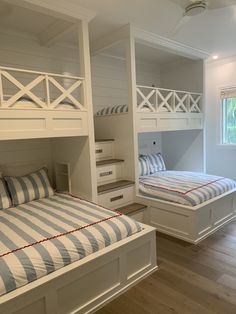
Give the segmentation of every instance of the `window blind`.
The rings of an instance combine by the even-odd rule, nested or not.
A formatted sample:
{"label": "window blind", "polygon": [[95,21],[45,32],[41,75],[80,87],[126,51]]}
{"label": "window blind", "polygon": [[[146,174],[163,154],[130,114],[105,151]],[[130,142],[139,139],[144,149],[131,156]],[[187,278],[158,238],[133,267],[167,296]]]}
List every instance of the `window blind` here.
{"label": "window blind", "polygon": [[221,97],[222,99],[231,98],[236,98],[236,87],[234,88],[232,88],[221,90]]}

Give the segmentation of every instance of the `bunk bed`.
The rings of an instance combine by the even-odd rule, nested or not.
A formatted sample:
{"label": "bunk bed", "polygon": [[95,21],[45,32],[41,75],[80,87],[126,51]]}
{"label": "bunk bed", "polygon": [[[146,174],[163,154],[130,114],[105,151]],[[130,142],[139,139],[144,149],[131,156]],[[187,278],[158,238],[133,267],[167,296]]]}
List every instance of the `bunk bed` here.
{"label": "bunk bed", "polygon": [[[44,2],[35,0],[24,0],[17,5],[30,12],[53,17],[49,27],[41,35],[37,33],[33,41],[33,45],[37,54],[36,48],[41,49],[43,44],[48,47],[72,29],[76,31],[76,37],[79,41],[79,53],[75,57],[81,76],[72,76],[65,73],[71,73],[64,64],[59,63],[63,74],[34,71],[23,69],[24,61],[21,69],[6,67],[0,67],[0,141],[13,140],[47,138],[56,138],[51,141],[50,162],[71,162],[71,169],[74,175],[71,180],[72,190],[78,195],[82,194],[95,201],[97,196],[95,184],[93,179],[96,175],[91,92],[91,82],[88,26],[88,22],[96,15],[70,0],[59,0],[55,3]],[[7,293],[0,295],[0,314],[13,314],[92,313],[117,296],[156,270],[156,249],[155,228],[140,224],[140,231],[110,243],[109,247],[101,244],[100,250],[92,250],[82,258],[72,259],[73,263],[67,263],[45,276],[34,276],[34,281],[23,278],[24,285],[19,286],[19,279],[15,283],[16,289],[6,289]],[[6,228],[11,235],[17,230],[21,233],[19,247],[11,241],[7,241],[6,245],[13,245],[10,249],[1,251],[0,262],[5,258],[16,262],[13,272],[22,271],[18,258],[24,250],[24,258],[32,249],[35,254],[32,258],[39,257],[39,252],[51,237],[52,242],[61,234],[44,234],[44,238],[35,240],[36,228],[40,228],[40,224],[35,223],[34,228],[27,227],[23,230]],[[30,193],[28,192],[25,203],[1,210],[0,221],[4,225],[8,218],[16,222],[16,217],[22,216],[22,221],[18,226],[32,220],[29,208],[32,208],[34,219],[40,212],[42,216],[47,215],[38,208],[37,200],[28,200]],[[111,212],[93,203],[76,198],[77,212],[83,207],[87,212],[106,211],[108,221],[119,217],[123,219],[120,213]],[[21,178],[15,178],[13,169],[9,175],[6,169],[11,169],[11,165],[3,165],[0,173],[7,177],[12,176],[10,180],[17,181],[19,187],[24,181],[23,186],[29,186],[29,179],[23,180],[23,176],[27,174],[23,170],[23,166],[19,161],[19,171]],[[58,209],[58,202],[47,197],[39,200],[39,202],[50,201],[51,206],[45,205],[53,216]],[[99,229],[99,220],[94,219],[88,227],[81,225],[81,231],[94,226]],[[31,62],[31,67],[35,69],[42,62],[31,54],[32,60],[37,60],[37,65]],[[109,225],[109,233],[112,240],[117,237]],[[27,53],[31,46],[21,46],[23,53]],[[60,237],[68,235],[74,230],[69,228]],[[27,155],[26,172],[29,167],[31,157]],[[5,63],[14,66],[16,60],[12,59]],[[30,240],[27,244],[25,237],[21,242],[23,233]],[[5,273],[2,273],[1,286],[5,278]],[[66,224],[59,222],[58,230]],[[72,255],[77,250],[73,244]],[[55,261],[61,262],[62,256]],[[21,191],[21,198],[25,193]],[[18,166],[15,162],[14,169]],[[24,213],[22,207],[26,208]],[[5,180],[0,177],[0,181]]]}
{"label": "bunk bed", "polygon": [[[7,67],[0,67],[0,114],[1,118],[0,131],[0,139],[4,140],[15,139],[45,137],[76,136],[83,136],[88,135],[88,115],[86,105],[82,100],[82,94],[84,91],[86,82],[83,77],[72,76],[61,74],[47,73]],[[31,81],[22,82],[21,77],[26,78]],[[73,97],[73,93],[77,93],[77,97]]]}
{"label": "bunk bed", "polygon": [[[139,139],[142,133],[155,132],[155,136],[149,148],[147,143],[143,143],[142,154],[148,154],[158,148],[165,148],[164,154],[170,165],[169,170],[179,170],[205,172],[204,151],[204,60],[210,56],[205,52],[197,50],[149,32],[128,25],[93,45],[94,54],[106,51],[119,54],[121,50],[121,46],[123,42],[125,63],[128,74],[127,80],[128,90],[127,106],[113,108],[112,104],[102,111],[98,112],[95,117],[95,133],[98,138],[113,138],[118,139],[119,146],[115,154],[128,161],[126,171],[129,175],[127,179],[136,181],[136,201],[148,207],[149,224],[155,227],[159,231],[192,243],[197,243],[236,217],[236,191],[235,187],[194,206],[187,204],[178,204],[165,199],[158,199],[148,193],[142,194],[139,189],[140,179],[138,170],[139,166],[138,158],[139,154]],[[151,56],[170,52],[176,56],[184,59],[169,64],[163,69],[156,84],[154,75],[148,80],[150,85],[146,84],[146,79],[141,80],[138,72],[137,53],[138,45],[142,45],[140,56],[144,56],[143,49],[155,49],[156,53],[150,50],[146,55]],[[130,139],[129,148],[125,147],[126,138]],[[185,152],[178,153],[184,147]],[[153,73],[155,70],[155,63],[153,63]]]}
{"label": "bunk bed", "polygon": [[[136,85],[137,99],[137,105],[135,106],[133,114],[136,120],[136,124],[137,132],[153,132],[164,131],[181,130],[202,129],[203,125],[202,94],[184,91],[175,90],[146,86]],[[128,112],[128,105],[112,105],[98,111],[95,115],[95,127],[98,128],[108,120],[107,117],[115,115],[122,115]]]}

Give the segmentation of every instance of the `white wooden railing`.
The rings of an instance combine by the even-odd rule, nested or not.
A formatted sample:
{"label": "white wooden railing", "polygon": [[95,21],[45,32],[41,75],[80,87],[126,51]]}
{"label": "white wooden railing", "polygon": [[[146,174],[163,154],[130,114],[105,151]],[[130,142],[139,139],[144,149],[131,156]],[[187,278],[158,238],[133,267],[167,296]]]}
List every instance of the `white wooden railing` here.
{"label": "white wooden railing", "polygon": [[202,94],[198,93],[193,93],[185,91],[172,90],[168,89],[137,85],[137,111],[142,112],[146,110],[150,112],[160,112],[164,111],[169,112],[197,113],[202,113]]}
{"label": "white wooden railing", "polygon": [[[24,105],[21,107],[19,100],[23,97],[27,97],[34,105],[38,109],[57,109],[66,99],[76,110],[86,111],[86,105],[81,97],[85,94],[85,82],[84,78],[74,76],[57,74],[40,72],[6,67],[0,67],[0,109],[25,109]],[[35,89],[40,89],[40,93],[36,94]],[[76,93],[80,97],[75,96],[71,93]],[[26,79],[26,75],[29,82],[25,83]]]}

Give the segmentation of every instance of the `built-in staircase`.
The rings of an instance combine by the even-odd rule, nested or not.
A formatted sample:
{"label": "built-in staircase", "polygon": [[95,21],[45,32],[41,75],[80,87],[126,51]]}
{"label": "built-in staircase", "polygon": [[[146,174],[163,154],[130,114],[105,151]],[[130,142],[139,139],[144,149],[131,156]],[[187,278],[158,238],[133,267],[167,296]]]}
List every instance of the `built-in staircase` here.
{"label": "built-in staircase", "polygon": [[135,190],[134,181],[124,180],[124,166],[125,160],[115,158],[115,139],[108,139],[102,140],[96,140],[96,147],[95,152],[96,156],[97,176],[98,202],[101,205],[109,209],[116,210],[124,214],[129,215],[138,220],[143,222],[143,217],[146,206],[141,204],[134,203]]}

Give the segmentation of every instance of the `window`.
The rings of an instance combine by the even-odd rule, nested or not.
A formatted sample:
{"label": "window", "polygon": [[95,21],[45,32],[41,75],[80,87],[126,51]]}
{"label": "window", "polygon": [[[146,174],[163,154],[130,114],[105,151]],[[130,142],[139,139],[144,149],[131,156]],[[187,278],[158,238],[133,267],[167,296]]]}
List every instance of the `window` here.
{"label": "window", "polygon": [[221,91],[222,107],[222,144],[236,144],[236,87],[232,89],[226,89]]}

